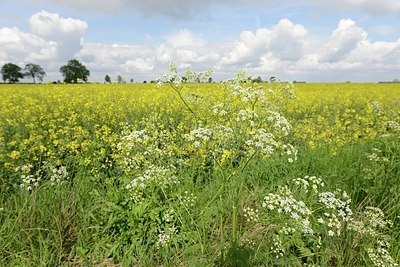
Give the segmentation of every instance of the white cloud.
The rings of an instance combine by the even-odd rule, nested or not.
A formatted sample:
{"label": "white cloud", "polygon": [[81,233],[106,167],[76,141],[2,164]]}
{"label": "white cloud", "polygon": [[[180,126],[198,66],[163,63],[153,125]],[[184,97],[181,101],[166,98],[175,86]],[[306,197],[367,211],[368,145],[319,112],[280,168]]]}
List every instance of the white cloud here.
{"label": "white cloud", "polygon": [[175,34],[166,38],[169,43],[174,47],[183,47],[187,46],[191,47],[198,46],[203,46],[206,42],[200,38],[197,37],[187,29],[184,29]]}
{"label": "white cloud", "polygon": [[5,61],[28,62],[35,61],[44,61],[51,60],[54,58],[56,51],[56,42],[48,41],[40,37],[30,33],[25,33],[14,27],[12,28],[0,28],[0,46],[2,49],[3,54],[0,58],[0,60]]}
{"label": "white cloud", "polygon": [[70,59],[75,57],[80,51],[83,46],[83,37],[88,26],[86,22],[80,20],[69,18],[64,18],[55,13],[50,13],[45,11],[41,11],[31,16],[28,21],[30,28],[30,32],[24,32],[15,27],[11,28],[0,28],[0,45],[2,52],[0,55],[0,63],[12,62],[22,67],[26,64],[31,62],[42,65],[47,71],[48,77],[50,73],[57,73],[60,66]]}
{"label": "white cloud", "polygon": [[344,57],[352,51],[364,41],[366,41],[368,35],[362,28],[358,27],[354,21],[350,19],[341,19],[338,25],[338,28],[334,30],[331,36],[328,41],[324,43],[322,47],[324,51],[321,51],[321,62],[335,62],[340,61]]}
{"label": "white cloud", "polygon": [[82,47],[83,39],[84,34],[88,26],[86,22],[77,19],[67,18],[62,18],[59,14],[46,12],[47,11],[42,11],[30,16],[29,23],[32,33],[46,40],[51,41],[57,44],[57,56],[61,59],[67,60],[74,56]]}
{"label": "white cloud", "polygon": [[124,64],[123,65],[125,72],[129,73],[130,72],[140,71],[141,72],[149,72],[153,70],[154,70],[155,65],[153,64],[154,60],[151,58],[146,58],[148,59],[142,58],[138,58],[134,60],[129,60]]}
{"label": "white cloud", "polygon": [[88,43],[82,41],[88,25],[84,21],[68,18],[64,18],[57,14],[42,11],[29,18],[31,32],[24,32],[16,28],[0,28],[0,63],[3,64],[10,61],[22,65],[30,62],[41,64],[52,80],[62,79],[57,69],[69,59],[75,56],[85,64],[91,72],[90,81],[103,81],[105,73],[115,77],[120,74],[126,79],[151,80],[161,76],[168,68],[168,64],[174,60],[180,68],[189,66],[196,70],[215,69],[215,80],[229,78],[238,69],[246,69],[253,74],[266,78],[272,75],[292,79],[311,79],[316,81],[340,79],[351,80],[351,76],[364,81],[391,80],[395,78],[400,68],[400,39],[395,42],[371,41],[367,32],[350,19],[340,20],[336,28],[325,38],[314,38],[303,25],[294,23],[286,18],[269,28],[259,28],[255,31],[242,31],[232,43],[208,43],[188,29],[183,29],[175,34],[165,37],[165,42],[157,45],[152,45],[150,41],[141,45]]}
{"label": "white cloud", "polygon": [[254,33],[250,31],[245,31],[241,33],[240,40],[235,43],[233,49],[222,59],[222,64],[227,65],[235,64],[239,66],[244,65],[251,66],[258,62],[261,56],[268,53],[272,53],[276,57],[284,61],[291,61],[299,59],[302,56],[304,43],[308,33],[304,26],[298,24],[294,24],[287,19],[280,20],[280,21],[270,29],[264,28],[260,28]]}

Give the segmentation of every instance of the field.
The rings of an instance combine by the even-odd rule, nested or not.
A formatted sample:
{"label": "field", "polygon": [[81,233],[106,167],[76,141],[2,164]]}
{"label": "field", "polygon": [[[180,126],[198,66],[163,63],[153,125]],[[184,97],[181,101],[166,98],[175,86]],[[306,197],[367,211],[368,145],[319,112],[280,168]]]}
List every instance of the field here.
{"label": "field", "polygon": [[398,266],[400,253],[400,84],[295,84],[275,82],[257,84],[242,75],[226,83],[182,83],[175,78],[162,85],[150,84],[99,85],[93,84],[63,85],[0,85],[0,266]]}

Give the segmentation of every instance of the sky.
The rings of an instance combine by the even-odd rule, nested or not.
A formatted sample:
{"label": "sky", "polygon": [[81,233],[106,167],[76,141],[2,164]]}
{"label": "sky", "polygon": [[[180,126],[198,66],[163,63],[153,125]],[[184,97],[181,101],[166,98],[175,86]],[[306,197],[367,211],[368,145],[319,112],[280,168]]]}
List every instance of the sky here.
{"label": "sky", "polygon": [[43,81],[64,80],[58,69],[72,59],[78,59],[91,71],[89,82],[103,82],[107,73],[115,82],[119,74],[128,82],[132,79],[136,82],[155,80],[168,71],[168,66],[173,61],[182,72],[187,67],[199,71],[213,69],[215,81],[232,78],[235,72],[242,70],[266,80],[273,75],[282,80],[317,82],[374,82],[400,80],[400,0],[338,0],[332,1],[310,0],[124,0],[0,0],[0,65],[10,62],[23,67],[28,63],[40,64],[48,74]]}

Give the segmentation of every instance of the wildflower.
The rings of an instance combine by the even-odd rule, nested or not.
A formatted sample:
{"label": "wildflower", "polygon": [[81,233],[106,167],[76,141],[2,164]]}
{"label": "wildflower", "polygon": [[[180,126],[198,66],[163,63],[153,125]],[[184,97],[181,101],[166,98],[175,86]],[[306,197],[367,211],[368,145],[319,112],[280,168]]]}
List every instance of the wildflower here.
{"label": "wildflower", "polygon": [[166,231],[160,231],[158,235],[158,238],[156,243],[156,247],[159,249],[168,246],[173,236],[177,233],[177,229],[173,226],[166,228]]}
{"label": "wildflower", "polygon": [[259,211],[256,209],[251,208],[247,207],[243,208],[244,216],[247,222],[257,222],[259,217]]}
{"label": "wildflower", "polygon": [[65,180],[68,179],[68,174],[67,170],[65,166],[61,166],[58,168],[54,168],[51,170],[51,174],[50,179],[52,185],[60,184],[64,183]]}
{"label": "wildflower", "polygon": [[195,203],[197,199],[197,197],[192,193],[188,194],[190,193],[187,191],[185,191],[183,195],[179,197],[182,205],[183,205],[187,208],[192,207],[194,207]]}

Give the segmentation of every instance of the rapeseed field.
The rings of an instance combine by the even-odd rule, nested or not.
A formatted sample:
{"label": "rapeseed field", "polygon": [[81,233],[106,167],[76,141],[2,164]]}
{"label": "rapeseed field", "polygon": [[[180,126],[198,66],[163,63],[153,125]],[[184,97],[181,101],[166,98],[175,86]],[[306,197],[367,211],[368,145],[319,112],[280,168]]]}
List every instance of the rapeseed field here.
{"label": "rapeseed field", "polygon": [[173,68],[164,83],[152,84],[0,85],[0,241],[0,264],[6,266],[329,266],[397,266],[400,259],[400,179],[400,84],[295,84],[277,81],[259,84],[242,72],[230,81],[219,83],[184,83]]}

